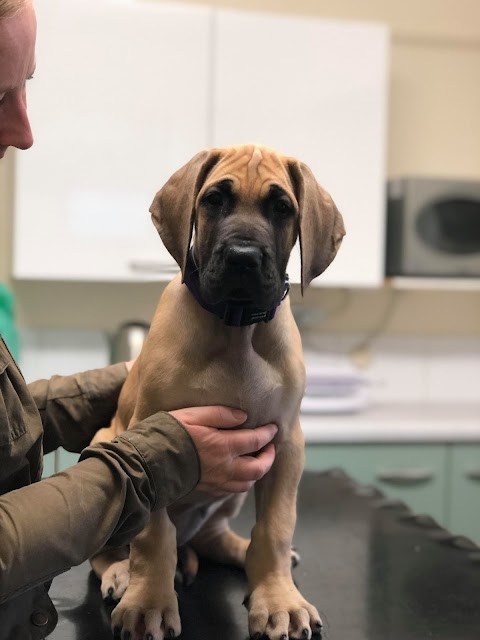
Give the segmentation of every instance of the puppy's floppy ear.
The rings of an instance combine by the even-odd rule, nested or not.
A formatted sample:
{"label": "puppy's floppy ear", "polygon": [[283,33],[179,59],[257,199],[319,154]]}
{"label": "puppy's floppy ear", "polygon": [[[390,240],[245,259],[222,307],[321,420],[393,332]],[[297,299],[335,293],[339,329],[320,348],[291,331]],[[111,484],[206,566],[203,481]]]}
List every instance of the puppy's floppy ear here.
{"label": "puppy's floppy ear", "polygon": [[301,257],[301,290],[303,295],[304,288],[327,268],[334,258],[341,244],[345,231],[342,217],[329,194],[318,184],[312,172],[307,165],[293,159],[289,161],[288,166],[299,208],[299,238]]}
{"label": "puppy's floppy ear", "polygon": [[182,270],[182,277],[185,273],[185,267],[195,221],[195,206],[197,196],[208,174],[220,158],[221,154],[219,150],[204,150],[196,155],[185,165],[173,174],[156,195],[149,210],[154,224],[165,246]]}

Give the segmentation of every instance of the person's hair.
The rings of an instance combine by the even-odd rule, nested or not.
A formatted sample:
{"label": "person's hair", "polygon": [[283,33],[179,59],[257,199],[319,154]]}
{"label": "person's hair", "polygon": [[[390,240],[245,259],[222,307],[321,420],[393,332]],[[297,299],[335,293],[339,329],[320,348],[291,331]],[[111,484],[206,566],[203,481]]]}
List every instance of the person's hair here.
{"label": "person's hair", "polygon": [[12,17],[20,11],[29,4],[30,4],[31,0],[0,0],[0,20],[4,18]]}

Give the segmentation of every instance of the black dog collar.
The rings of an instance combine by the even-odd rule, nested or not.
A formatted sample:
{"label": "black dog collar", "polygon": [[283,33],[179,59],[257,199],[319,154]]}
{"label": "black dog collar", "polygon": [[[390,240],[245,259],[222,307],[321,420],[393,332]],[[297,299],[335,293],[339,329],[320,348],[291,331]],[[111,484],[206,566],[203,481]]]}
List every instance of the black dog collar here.
{"label": "black dog collar", "polygon": [[268,322],[273,319],[278,307],[288,294],[290,286],[288,275],[286,275],[284,292],[280,300],[276,306],[268,310],[263,310],[251,304],[229,303],[219,302],[221,303],[210,304],[203,300],[200,289],[199,281],[198,268],[195,262],[192,249],[190,249],[188,255],[184,277],[184,283],[197,301],[204,309],[212,313],[222,320],[229,326],[246,326],[261,322]]}

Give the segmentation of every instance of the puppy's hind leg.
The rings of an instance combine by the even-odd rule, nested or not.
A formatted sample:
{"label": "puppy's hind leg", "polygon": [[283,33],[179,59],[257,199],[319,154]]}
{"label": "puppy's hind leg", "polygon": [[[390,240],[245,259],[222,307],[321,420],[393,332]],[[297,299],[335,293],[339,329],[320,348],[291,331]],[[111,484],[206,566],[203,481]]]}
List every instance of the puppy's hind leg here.
{"label": "puppy's hind leg", "polygon": [[209,531],[202,529],[195,537],[191,543],[192,548],[197,552],[200,557],[206,558],[218,563],[236,566],[244,569],[247,550],[251,540],[239,536],[228,527],[228,522],[225,518],[225,528],[221,531],[217,531],[215,535],[211,535]]}
{"label": "puppy's hind leg", "polygon": [[175,576],[175,585],[177,589],[180,586],[188,587],[193,583],[197,575],[199,567],[199,562],[198,555],[189,544],[181,546],[177,550],[177,568]]}
{"label": "puppy's hind leg", "polygon": [[97,576],[101,581],[101,592],[104,600],[112,600],[116,601],[120,600],[128,586],[130,577],[129,570],[129,552],[128,547],[121,547],[115,549],[103,550],[91,558],[90,562],[93,570]]}
{"label": "puppy's hind leg", "polygon": [[[240,495],[236,494],[226,499],[220,508],[212,515],[188,544],[199,556],[223,564],[244,568],[247,550],[250,544],[250,539],[241,537],[230,529],[229,520],[237,516],[245,500],[246,494]],[[191,584],[196,574],[185,570],[182,565],[180,569],[185,584]],[[300,560],[300,554],[292,547],[291,552],[291,562],[292,568],[297,566]],[[196,566],[198,570],[198,561]]]}
{"label": "puppy's hind leg", "polygon": [[233,532],[229,526],[229,519],[237,515],[245,499],[245,494],[236,494],[227,498],[216,512],[211,516],[194,537],[189,544],[200,556],[222,564],[226,564],[244,568],[247,549],[251,540],[242,537]]}

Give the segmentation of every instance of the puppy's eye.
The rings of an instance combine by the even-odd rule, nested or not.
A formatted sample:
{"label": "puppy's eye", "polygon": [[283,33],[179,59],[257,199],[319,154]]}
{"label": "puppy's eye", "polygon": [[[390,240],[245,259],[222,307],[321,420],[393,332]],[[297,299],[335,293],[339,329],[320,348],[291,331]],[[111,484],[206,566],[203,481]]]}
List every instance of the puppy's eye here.
{"label": "puppy's eye", "polygon": [[283,199],[279,199],[274,202],[273,207],[273,211],[277,214],[283,217],[287,217],[292,212],[292,208],[289,202]]}
{"label": "puppy's eye", "polygon": [[223,205],[224,201],[223,195],[218,191],[213,191],[209,193],[204,197],[204,203],[213,207],[220,207]]}

